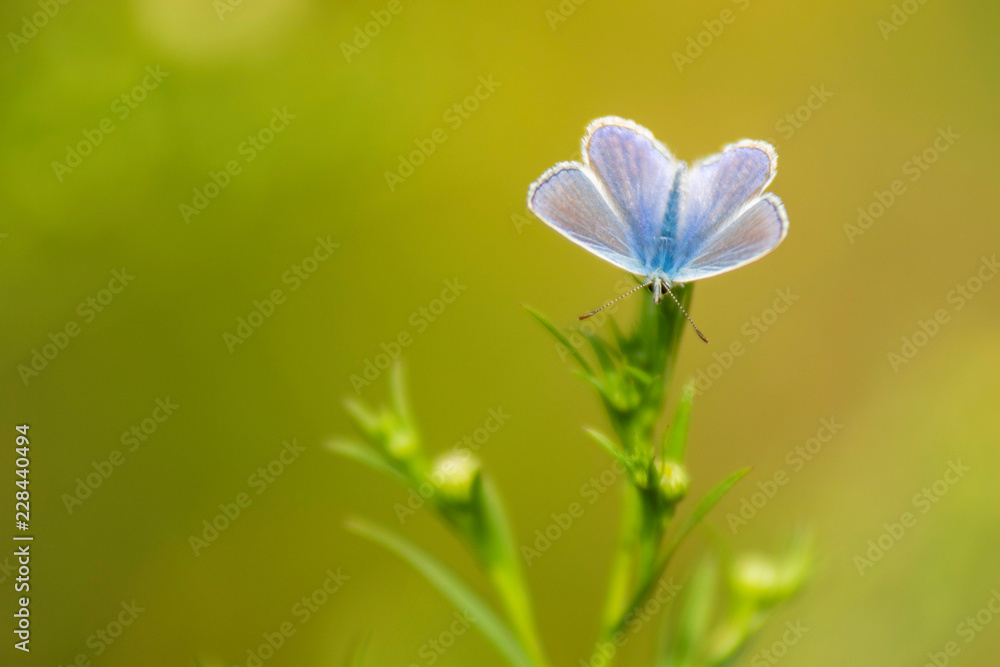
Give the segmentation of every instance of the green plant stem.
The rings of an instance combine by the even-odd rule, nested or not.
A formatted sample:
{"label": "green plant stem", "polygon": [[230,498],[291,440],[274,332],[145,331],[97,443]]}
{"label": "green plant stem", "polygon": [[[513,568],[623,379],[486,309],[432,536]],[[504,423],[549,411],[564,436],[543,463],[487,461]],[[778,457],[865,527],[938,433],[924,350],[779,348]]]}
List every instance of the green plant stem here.
{"label": "green plant stem", "polygon": [[525,582],[518,569],[512,568],[510,562],[501,562],[488,564],[488,574],[507,615],[520,642],[536,667],[547,667],[549,663],[546,658],[539,638],[530,600],[527,596]]}
{"label": "green plant stem", "polygon": [[623,504],[621,524],[616,547],[612,559],[611,572],[601,620],[600,640],[605,641],[613,634],[614,626],[624,611],[631,596],[630,589],[639,522],[640,502],[638,495],[632,485],[626,485],[623,490]]}
{"label": "green plant stem", "polygon": [[660,514],[649,503],[646,498],[641,498],[639,552],[636,581],[645,582],[653,576],[656,565],[656,560],[663,534],[663,520]]}
{"label": "green plant stem", "polygon": [[520,642],[536,667],[549,667],[540,638],[526,581],[514,541],[514,536],[498,493],[491,480],[484,480],[482,497],[485,534],[481,543],[481,554],[486,571]]}

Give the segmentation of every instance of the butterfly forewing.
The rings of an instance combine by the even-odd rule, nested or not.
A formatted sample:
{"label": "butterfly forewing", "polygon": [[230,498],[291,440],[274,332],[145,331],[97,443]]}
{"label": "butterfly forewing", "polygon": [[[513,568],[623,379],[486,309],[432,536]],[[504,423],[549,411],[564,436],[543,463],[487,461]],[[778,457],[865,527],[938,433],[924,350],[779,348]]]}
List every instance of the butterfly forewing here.
{"label": "butterfly forewing", "polygon": [[569,162],[556,165],[531,186],[528,195],[528,208],[544,222],[574,242],[600,257],[632,273],[646,274],[646,267],[633,253],[630,234],[614,207],[601,192],[593,177],[583,165]]}
{"label": "butterfly forewing", "polygon": [[621,118],[610,117],[597,120],[590,124],[582,149],[586,161],[619,208],[629,234],[634,255],[650,265],[662,246],[660,240],[663,230],[672,186],[679,168],[677,163],[666,147],[652,137],[648,130]]}

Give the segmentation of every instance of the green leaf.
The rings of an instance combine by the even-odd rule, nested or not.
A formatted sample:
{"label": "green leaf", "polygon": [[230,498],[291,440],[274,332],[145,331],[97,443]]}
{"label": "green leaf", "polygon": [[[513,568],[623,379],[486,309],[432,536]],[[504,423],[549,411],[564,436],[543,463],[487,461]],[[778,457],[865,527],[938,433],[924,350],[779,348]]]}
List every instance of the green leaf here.
{"label": "green leaf", "polygon": [[668,650],[661,653],[661,667],[689,667],[697,664],[698,649],[703,646],[709,627],[716,592],[718,567],[714,558],[710,556],[701,560],[686,585],[682,605],[677,616],[677,627]]}
{"label": "green leaf", "polygon": [[392,404],[396,413],[404,423],[412,423],[412,418],[409,403],[406,393],[404,373],[401,362],[395,362],[391,368],[390,373],[390,387]]}
{"label": "green leaf", "polygon": [[595,353],[597,359],[605,376],[614,376],[617,372],[617,365],[615,361],[615,353],[601,337],[594,334],[586,334],[587,339]]}
{"label": "green leaf", "polygon": [[603,382],[596,377],[581,370],[574,371],[582,380],[594,387],[600,396],[604,399],[612,403],[615,403],[616,399]]}
{"label": "green leaf", "polygon": [[369,409],[362,401],[352,398],[345,398],[343,402],[346,410],[353,419],[361,431],[374,438],[377,435],[381,421],[379,415]]}
{"label": "green leaf", "polygon": [[625,457],[616,444],[606,436],[598,431],[588,427],[584,427],[585,432],[589,435],[623,465],[626,469],[630,469],[629,461]]}
{"label": "green leaf", "polygon": [[408,485],[412,482],[386,458],[378,451],[357,441],[345,439],[340,439],[326,443],[326,449],[345,457],[368,466],[373,469],[383,473],[404,484]]}
{"label": "green leaf", "polygon": [[492,582],[521,643],[526,649],[536,667],[541,667],[547,663],[538,634],[528,587],[521,566],[521,558],[515,541],[515,537],[498,491],[490,479],[485,478],[482,485],[482,500],[484,523],[489,531],[486,547],[487,567]]}
{"label": "green leaf", "polygon": [[579,352],[570,342],[566,336],[546,317],[532,307],[525,304],[521,304],[523,308],[546,328],[560,343],[564,345],[569,353],[573,355],[584,371],[593,376],[593,369]]}
{"label": "green leaf", "polygon": [[638,367],[631,365],[626,365],[624,370],[625,374],[630,375],[641,383],[646,386],[652,385],[656,378],[656,377],[650,375]]}
{"label": "green leaf", "polygon": [[684,458],[691,410],[695,396],[695,385],[693,380],[684,386],[681,397],[675,415],[674,421],[670,429],[670,435],[665,456],[666,460],[682,463]]}
{"label": "green leaf", "polygon": [[722,481],[705,497],[701,501],[679,530],[674,535],[669,542],[664,555],[661,560],[658,570],[662,571],[668,565],[669,561],[688,535],[738,481],[750,472],[750,468],[744,468],[733,473]]}
{"label": "green leaf", "polygon": [[609,318],[608,322],[613,335],[620,350],[625,350],[629,343],[627,337],[625,336],[614,318]]}
{"label": "green leaf", "polygon": [[362,667],[365,661],[365,657],[371,634],[366,634],[354,640],[346,655],[342,665],[345,667]]}
{"label": "green leaf", "polygon": [[[690,533],[708,513],[725,495],[736,482],[750,472],[749,467],[733,473],[716,486],[698,505],[682,526],[670,539],[663,555],[653,570],[652,574],[640,587],[628,610],[636,609],[643,603],[656,582],[663,574],[676,552]],[[621,616],[614,630],[620,630],[628,613]]]}
{"label": "green leaf", "polygon": [[353,519],[347,522],[348,530],[373,541],[395,553],[413,566],[453,604],[461,610],[468,612],[474,620],[474,625],[486,638],[492,642],[509,663],[517,667],[532,667],[532,662],[511,632],[490,606],[473,591],[456,575],[439,561],[410,542],[394,533],[369,522],[359,519]]}

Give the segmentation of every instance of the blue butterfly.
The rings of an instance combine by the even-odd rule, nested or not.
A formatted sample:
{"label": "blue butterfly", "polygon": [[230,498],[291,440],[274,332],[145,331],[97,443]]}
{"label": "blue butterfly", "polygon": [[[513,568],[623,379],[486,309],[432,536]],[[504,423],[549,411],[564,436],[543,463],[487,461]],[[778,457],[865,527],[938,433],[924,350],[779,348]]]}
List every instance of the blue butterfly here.
{"label": "blue butterfly", "polygon": [[658,304],[664,291],[677,301],[669,287],[721,274],[757,260],[777,247],[787,235],[789,223],[783,204],[775,194],[763,192],[776,174],[777,155],[771,144],[746,139],[725,147],[722,152],[689,166],[679,160],[645,128],[619,117],[604,117],[591,122],[582,141],[583,162],[561,162],[548,170],[528,188],[528,208],[541,220],[567,238],[601,258],[646,280],[636,290],[651,285]]}

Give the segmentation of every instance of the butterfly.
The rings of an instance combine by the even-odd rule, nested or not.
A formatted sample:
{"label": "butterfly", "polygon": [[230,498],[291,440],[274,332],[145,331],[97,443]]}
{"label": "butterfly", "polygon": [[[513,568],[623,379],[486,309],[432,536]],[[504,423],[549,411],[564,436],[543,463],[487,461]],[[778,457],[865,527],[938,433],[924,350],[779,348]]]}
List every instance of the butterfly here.
{"label": "butterfly", "polygon": [[[655,139],[650,131],[630,120],[608,116],[589,123],[582,144],[583,162],[560,162],[541,175],[528,189],[527,206],[537,217],[565,237],[612,264],[644,278],[644,284],[579,319],[583,319],[639,289],[651,286],[656,304],[666,291],[694,326],[669,287],[725,273],[755,261],[775,249],[787,235],[790,220],[778,195],[763,192],[776,174],[777,154],[771,145],[764,141],[744,140],[724,147],[722,151],[690,166],[676,159],[666,146]],[[708,342],[695,325],[699,337]]]}

